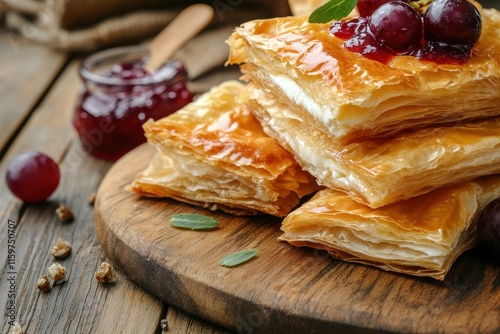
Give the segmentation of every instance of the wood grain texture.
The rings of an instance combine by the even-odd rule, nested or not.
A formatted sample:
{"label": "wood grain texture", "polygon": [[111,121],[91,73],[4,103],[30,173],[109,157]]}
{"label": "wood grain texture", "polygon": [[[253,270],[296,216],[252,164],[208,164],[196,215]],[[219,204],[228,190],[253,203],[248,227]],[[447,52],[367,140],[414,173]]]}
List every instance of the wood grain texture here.
{"label": "wood grain texture", "polygon": [[[157,200],[138,198],[123,189],[152,157],[152,148],[143,146],[126,156],[111,168],[99,188],[95,210],[96,232],[104,251],[128,277],[159,298],[183,310],[235,331],[246,333],[317,333],[338,331],[363,332],[378,332],[382,331],[411,332],[490,333],[500,331],[500,272],[498,263],[478,249],[465,253],[455,264],[444,282],[395,274],[364,266],[333,260],[320,251],[296,248],[275,239],[280,235],[279,220],[267,216],[237,217],[218,212],[212,212],[169,200]],[[217,230],[208,232],[182,230],[171,227],[168,222],[173,213],[197,212],[215,217],[222,225]],[[247,248],[259,248],[259,255],[249,262],[232,269],[219,266],[218,260],[230,253]]]}
{"label": "wood grain texture", "polygon": [[[0,165],[1,178],[0,183],[0,242],[2,255],[7,253],[8,220],[16,221],[15,236],[15,291],[16,319],[26,333],[154,333],[158,331],[160,319],[165,312],[164,305],[118,272],[117,284],[103,286],[94,281],[93,274],[105,257],[95,236],[93,220],[93,208],[87,203],[88,196],[95,191],[111,163],[92,158],[82,151],[71,127],[72,110],[80,83],[77,79],[76,62],[67,68],[42,104],[35,111],[16,141],[10,147]],[[47,153],[59,162],[62,174],[60,186],[48,202],[27,206],[12,197],[8,191],[3,177],[8,161],[16,154],[27,150],[37,150]],[[73,244],[72,256],[60,262],[69,270],[69,280],[48,293],[41,293],[35,286],[37,280],[54,260],[49,251],[59,237],[66,239]],[[12,275],[6,269],[6,256],[2,256],[2,269],[0,289],[0,302],[2,306],[10,303],[8,278]],[[76,217],[74,222],[66,224],[60,222],[54,212],[60,201],[72,209]],[[7,334],[9,318],[3,317],[1,332]]]}
{"label": "wood grain texture", "polygon": [[[16,307],[16,319],[26,333],[131,333],[161,333],[160,320],[166,317],[169,321],[170,333],[223,333],[218,328],[166,305],[129,280],[124,274],[117,270],[117,283],[107,286],[99,285],[92,276],[101,262],[107,259],[96,239],[93,218],[93,208],[87,201],[90,194],[96,191],[103,177],[112,163],[90,157],[81,149],[71,125],[72,113],[81,84],[77,76],[78,58],[63,69],[53,86],[39,89],[49,91],[35,110],[27,112],[29,118],[10,146],[5,148],[6,153],[0,163],[0,251],[2,268],[0,276],[0,303],[5,309],[12,300]],[[29,150],[38,150],[51,156],[59,163],[62,173],[61,184],[47,203],[25,206],[8,192],[4,177],[8,162],[14,155]],[[35,288],[36,281],[54,261],[49,251],[60,236],[72,243],[73,251],[70,257],[59,262],[69,270],[69,280],[48,293],[42,293]],[[10,285],[7,280],[12,276],[7,265],[8,220],[15,222],[15,264],[13,272],[16,279],[13,300],[9,295]],[[53,211],[62,201],[74,212],[76,219],[72,223],[64,224],[59,221]],[[4,316],[0,325],[0,333],[8,333],[10,317]],[[15,72],[22,63],[10,62],[11,70]],[[12,92],[0,91],[0,99]],[[32,56],[36,58],[38,48],[34,48]],[[11,84],[16,87],[21,86],[21,82]],[[7,109],[1,109],[0,115],[4,115]]]}
{"label": "wood grain texture", "polygon": [[0,122],[0,150],[7,143],[43,96],[68,58],[66,54],[55,51],[45,46],[31,43],[13,33],[0,29],[0,95],[1,99]]}

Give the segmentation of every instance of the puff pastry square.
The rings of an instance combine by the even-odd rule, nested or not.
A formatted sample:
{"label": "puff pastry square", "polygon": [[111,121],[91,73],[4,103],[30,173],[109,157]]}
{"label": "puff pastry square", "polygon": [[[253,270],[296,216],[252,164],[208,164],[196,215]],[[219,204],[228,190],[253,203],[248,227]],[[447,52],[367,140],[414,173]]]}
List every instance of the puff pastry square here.
{"label": "puff pastry square", "polygon": [[255,214],[260,212],[278,216],[284,216],[299,203],[300,198],[319,189],[311,175],[301,169],[290,153],[280,146],[278,142],[264,133],[259,123],[248,109],[237,102],[244,85],[236,81],[228,81],[212,89],[184,108],[169,116],[155,122],[149,121],[144,125],[145,133],[149,143],[157,148],[157,153],[147,169],[140,174],[128,188],[133,192],[145,196],[166,197],[212,209],[219,209],[236,214]]}
{"label": "puff pastry square", "polygon": [[269,135],[275,138],[288,150],[293,153],[301,166],[315,177],[321,185],[342,190],[358,201],[373,207],[379,207],[422,194],[443,186],[457,183],[481,176],[500,173],[500,117],[449,126],[426,128],[414,131],[401,132],[391,137],[369,138],[364,140],[343,145],[325,133],[304,124],[304,120],[297,116],[288,105],[281,103],[273,93],[250,83],[246,88],[241,98],[249,105]]}
{"label": "puff pastry square", "polygon": [[491,201],[500,196],[500,175],[480,178],[476,180],[438,189],[421,196],[376,209],[360,204],[341,192],[331,189],[322,190],[306,203],[288,215],[284,220],[281,228],[284,234],[279,238],[296,246],[304,246],[327,250],[334,257],[342,260],[376,266],[383,269],[413,275],[431,277],[442,281],[455,259],[466,250],[472,248],[477,242],[476,232],[477,226],[476,221],[482,209]]}
{"label": "puff pastry square", "polygon": [[483,9],[483,34],[473,50],[472,59],[463,65],[454,64],[440,65],[433,62],[420,61],[410,56],[396,56],[387,64],[368,59],[343,47],[343,41],[329,33],[329,24],[309,24],[306,17],[287,17],[250,21],[238,27],[228,40],[230,47],[229,64],[240,64],[246,79],[256,82],[261,86],[274,92],[281,101],[289,105],[295,117],[300,118],[306,127],[314,127],[335,139],[346,143],[362,138],[394,134],[407,128],[422,128],[430,125],[447,124],[500,115],[500,12],[494,9]]}

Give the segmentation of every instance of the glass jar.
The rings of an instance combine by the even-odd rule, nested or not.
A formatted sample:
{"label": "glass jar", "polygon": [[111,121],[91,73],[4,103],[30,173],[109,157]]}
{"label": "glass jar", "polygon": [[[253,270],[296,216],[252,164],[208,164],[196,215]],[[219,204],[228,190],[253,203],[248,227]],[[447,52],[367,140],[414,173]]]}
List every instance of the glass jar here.
{"label": "glass jar", "polygon": [[149,51],[144,47],[136,46],[110,49],[93,54],[83,61],[79,71],[84,87],[77,105],[74,116],[73,124],[82,142],[84,149],[94,156],[110,160],[116,160],[129,151],[146,141],[142,127],[143,123],[149,119],[157,120],[178,110],[193,100],[193,94],[186,88],[187,73],[182,63],[175,60],[169,61],[157,71],[147,72],[144,67],[148,60]]}

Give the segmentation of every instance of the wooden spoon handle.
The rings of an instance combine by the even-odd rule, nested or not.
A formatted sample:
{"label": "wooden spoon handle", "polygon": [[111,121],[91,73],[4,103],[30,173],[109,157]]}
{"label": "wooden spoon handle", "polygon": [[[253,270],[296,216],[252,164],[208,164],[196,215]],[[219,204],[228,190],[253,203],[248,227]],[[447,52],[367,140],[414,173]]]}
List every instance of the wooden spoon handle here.
{"label": "wooden spoon handle", "polygon": [[173,21],[154,38],[150,45],[150,59],[145,70],[152,71],[161,67],[172,54],[209,24],[212,20],[214,15],[213,7],[205,4],[195,4],[188,7],[179,13]]}

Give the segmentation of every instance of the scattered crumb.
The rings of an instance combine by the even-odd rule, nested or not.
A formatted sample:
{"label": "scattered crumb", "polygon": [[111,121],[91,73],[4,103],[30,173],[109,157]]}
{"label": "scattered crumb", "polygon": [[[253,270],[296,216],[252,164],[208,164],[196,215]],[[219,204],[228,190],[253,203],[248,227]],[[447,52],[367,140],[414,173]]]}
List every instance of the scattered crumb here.
{"label": "scattered crumb", "polygon": [[167,331],[168,329],[168,323],[167,319],[162,319],[160,323],[161,328],[163,331]]}
{"label": "scattered crumb", "polygon": [[38,289],[44,292],[47,292],[51,290],[53,285],[53,281],[51,281],[47,275],[43,275],[43,276],[39,278],[36,285]]}
{"label": "scattered crumb", "polygon": [[59,219],[63,222],[69,222],[73,220],[74,218],[73,212],[66,206],[62,203],[61,202],[59,206],[55,211]]}
{"label": "scattered crumb", "polygon": [[55,284],[60,284],[66,281],[67,276],[67,272],[66,268],[62,266],[58,263],[53,263],[47,270],[47,274],[49,278],[53,279]]}
{"label": "scattered crumb", "polygon": [[95,272],[95,277],[98,282],[103,283],[108,283],[115,282],[115,276],[114,271],[112,267],[109,263],[105,262],[102,262],[99,269]]}
{"label": "scattered crumb", "polygon": [[57,242],[56,243],[51,250],[51,254],[55,257],[61,259],[68,257],[71,253],[72,248],[71,245],[68,241],[61,239],[63,238],[58,238]]}
{"label": "scattered crumb", "polygon": [[11,327],[10,332],[9,334],[24,334],[24,333],[20,325],[18,325],[20,324],[16,322],[15,321],[14,326]]}
{"label": "scattered crumb", "polygon": [[47,292],[51,290],[55,284],[59,284],[64,283],[67,279],[67,272],[66,268],[62,266],[58,263],[53,263],[47,270],[47,274],[40,277],[38,280],[36,285],[38,289],[42,291]]}
{"label": "scattered crumb", "polygon": [[96,193],[94,192],[93,191],[90,195],[88,200],[89,204],[93,206],[95,202],[96,197]]}

